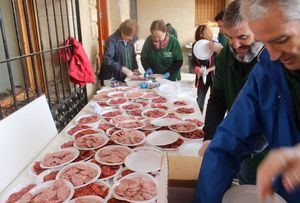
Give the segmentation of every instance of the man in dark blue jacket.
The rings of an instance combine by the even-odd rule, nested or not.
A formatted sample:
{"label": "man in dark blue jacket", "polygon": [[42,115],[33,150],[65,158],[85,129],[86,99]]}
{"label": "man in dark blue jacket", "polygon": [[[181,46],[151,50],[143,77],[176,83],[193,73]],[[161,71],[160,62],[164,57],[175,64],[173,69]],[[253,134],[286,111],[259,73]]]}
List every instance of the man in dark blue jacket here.
{"label": "man in dark blue jacket", "polygon": [[[246,83],[236,100],[230,112],[218,128],[214,138],[205,153],[200,173],[195,195],[194,202],[209,203],[214,203],[221,202],[223,194],[230,188],[232,180],[237,171],[244,156],[250,153],[257,148],[258,140],[264,139],[257,136],[261,132],[265,134],[269,145],[272,149],[284,146],[293,146],[300,142],[300,39],[300,1],[296,0],[241,0],[241,12],[245,19],[247,19],[250,27],[255,35],[256,40],[263,42],[267,49],[259,57],[259,62],[250,74]],[[291,192],[287,192],[283,186],[280,177],[274,177],[274,190],[279,194],[288,202],[300,202],[300,189],[298,188]]]}

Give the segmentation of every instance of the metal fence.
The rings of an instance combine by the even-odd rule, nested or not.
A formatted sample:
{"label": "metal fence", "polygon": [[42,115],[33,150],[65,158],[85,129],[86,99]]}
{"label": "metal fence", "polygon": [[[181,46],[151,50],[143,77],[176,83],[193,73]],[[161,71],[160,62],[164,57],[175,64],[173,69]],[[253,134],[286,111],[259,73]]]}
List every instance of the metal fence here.
{"label": "metal fence", "polygon": [[[54,119],[57,127],[60,131],[82,108],[87,102],[86,91],[86,87],[80,87],[71,83],[68,74],[68,64],[62,62],[59,56],[60,52],[65,53],[68,48],[73,48],[70,46],[66,46],[65,41],[67,38],[72,36],[81,42],[81,34],[79,6],[79,0],[9,0],[1,3],[0,12],[0,39],[3,44],[0,51],[5,58],[0,58],[0,70],[7,69],[6,74],[0,74],[0,80],[9,82],[8,93],[3,93],[4,96],[0,97],[0,120],[12,113],[42,94],[46,95]],[[3,10],[9,8],[13,12],[6,12],[13,16],[3,16]],[[16,41],[16,48],[12,50],[13,45]],[[9,24],[5,21],[12,21],[13,23]],[[18,77],[18,85],[15,84]],[[18,70],[20,74],[15,74]],[[14,31],[12,32],[12,26]]]}

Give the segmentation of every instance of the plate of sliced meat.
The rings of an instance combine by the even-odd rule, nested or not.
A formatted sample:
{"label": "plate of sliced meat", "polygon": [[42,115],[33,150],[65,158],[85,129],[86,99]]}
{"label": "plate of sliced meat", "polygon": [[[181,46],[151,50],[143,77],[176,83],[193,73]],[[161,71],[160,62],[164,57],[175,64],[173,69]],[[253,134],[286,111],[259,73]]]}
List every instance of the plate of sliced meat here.
{"label": "plate of sliced meat", "polygon": [[155,98],[151,100],[153,104],[154,103],[167,103],[168,101],[166,98],[162,97],[157,97],[159,98]]}
{"label": "plate of sliced meat", "polygon": [[46,154],[42,160],[40,165],[41,167],[46,169],[60,167],[72,162],[73,161],[79,156],[79,152],[77,149],[73,148],[64,148],[66,149],[62,149],[56,152]]}
{"label": "plate of sliced meat", "polygon": [[93,114],[89,115],[82,115],[77,118],[76,118],[75,122],[78,124],[94,124],[98,122],[99,120],[100,122],[100,118],[97,116],[99,115]]}
{"label": "plate of sliced meat", "polygon": [[111,137],[113,133],[121,129],[115,127],[111,127],[113,128],[109,128],[106,132],[106,135],[109,137]]}
{"label": "plate of sliced meat", "polygon": [[139,103],[143,105],[143,107],[147,106],[148,105],[148,101],[143,99],[135,99],[134,101],[135,103]]}
{"label": "plate of sliced meat", "polygon": [[98,129],[99,130],[91,129],[86,129],[78,131],[76,134],[74,134],[73,138],[76,139],[77,139],[83,136],[92,134],[96,134],[100,133],[101,134],[105,134],[102,130]]}
{"label": "plate of sliced meat", "polygon": [[189,115],[195,113],[195,111],[194,107],[191,107],[188,106],[184,107],[177,107],[175,110],[175,112],[181,115]]}
{"label": "plate of sliced meat", "polygon": [[107,122],[100,122],[98,125],[98,129],[100,129],[104,131],[105,132],[109,129],[113,127],[114,127],[111,123]]}
{"label": "plate of sliced meat", "polygon": [[180,136],[177,132],[175,132],[168,130],[163,130],[159,131],[155,131],[150,134],[146,137],[146,141],[149,145],[156,146],[161,146],[170,144],[175,142]]}
{"label": "plate of sliced meat", "polygon": [[182,138],[178,138],[176,141],[170,144],[161,146],[155,146],[158,148],[162,150],[170,151],[177,150],[178,150],[180,146],[184,143],[184,140]]}
{"label": "plate of sliced meat", "polygon": [[48,169],[46,169],[41,167],[41,161],[36,161],[32,163],[31,163],[29,167],[28,166],[28,170],[29,174],[36,178],[36,176],[43,172],[44,171]]}
{"label": "plate of sliced meat", "polygon": [[129,147],[117,145],[112,145],[101,148],[97,151],[95,155],[95,159],[100,163],[106,165],[118,165],[123,164],[125,159],[132,151]]}
{"label": "plate of sliced meat", "polygon": [[197,125],[191,122],[187,121],[182,121],[182,122],[172,125],[169,126],[169,129],[175,131],[175,132],[184,133],[191,132],[197,129]]}
{"label": "plate of sliced meat", "polygon": [[75,147],[80,150],[90,150],[97,149],[103,146],[108,142],[109,138],[106,136],[102,134],[93,134],[91,135],[86,135],[81,137],[77,139],[75,139],[74,146]]}
{"label": "plate of sliced meat", "polygon": [[30,190],[29,192],[23,195],[19,202],[50,202],[54,201],[66,203],[67,202],[71,199],[74,193],[74,189],[73,185],[69,182],[64,180],[51,180],[53,181],[48,181],[38,185]]}
{"label": "plate of sliced meat", "polygon": [[160,97],[157,93],[153,92],[146,92],[143,97],[143,99],[145,99],[150,100],[155,99]]}
{"label": "plate of sliced meat", "polygon": [[120,109],[108,109],[103,111],[99,114],[103,117],[106,118],[112,118],[123,114],[125,112]]}
{"label": "plate of sliced meat", "polygon": [[151,109],[145,110],[142,112],[142,116],[146,118],[151,119],[161,118],[165,117],[168,113],[167,111],[159,108],[155,109]]}
{"label": "plate of sliced meat", "polygon": [[151,119],[147,119],[145,120],[146,124],[144,128],[142,130],[146,131],[150,131],[155,130],[160,128],[160,126],[154,125],[151,123]]}
{"label": "plate of sliced meat", "polygon": [[144,133],[138,130],[134,129],[123,129],[117,131],[112,134],[111,139],[117,144],[123,145],[126,146],[135,146],[140,145],[145,142],[145,137]]}
{"label": "plate of sliced meat", "polygon": [[[97,180],[97,181],[83,187],[76,189],[75,190],[73,198],[77,198],[86,196],[91,195],[95,195],[104,199],[105,200],[109,199],[110,198],[112,193],[110,185],[104,181]],[[91,202],[89,203],[93,203],[95,202]]]}
{"label": "plate of sliced meat", "polygon": [[196,129],[196,130],[189,132],[184,133],[180,133],[181,136],[186,139],[195,140],[202,140],[204,137],[204,131],[200,129]]}
{"label": "plate of sliced meat", "polygon": [[153,202],[157,199],[158,189],[158,183],[155,178],[154,179],[151,175],[144,173],[132,173],[122,178],[115,183],[112,188],[113,192],[113,196],[118,199],[137,203],[148,203]]}
{"label": "plate of sliced meat", "polygon": [[27,194],[30,190],[36,186],[36,183],[32,181],[26,181],[22,183],[17,185],[17,186],[10,189],[2,196],[1,201],[1,202],[6,203],[14,203],[21,199],[23,195]]}
{"label": "plate of sliced meat", "polygon": [[114,118],[113,117],[110,121],[111,124],[115,126],[120,122],[127,120],[135,120],[135,116],[129,115],[122,115],[118,116]]}
{"label": "plate of sliced meat", "polygon": [[186,106],[190,105],[190,102],[189,101],[181,100],[177,100],[173,102],[173,105],[178,106]]}
{"label": "plate of sliced meat", "polygon": [[127,115],[137,116],[141,117],[142,115],[141,116],[142,110],[140,109],[136,109],[138,110],[129,111],[125,112],[127,113]]}
{"label": "plate of sliced meat", "polygon": [[121,166],[123,165],[105,165],[98,162],[94,159],[91,159],[90,162],[97,164],[101,169],[101,173],[99,177],[98,176],[98,180],[108,180],[114,177],[118,174],[119,174],[123,167]]}
{"label": "plate of sliced meat", "polygon": [[133,153],[132,153],[126,157],[125,161],[124,163],[127,168],[136,172],[143,172],[145,173],[152,172],[160,170],[161,166],[161,153],[159,153],[152,151],[138,151]]}
{"label": "plate of sliced meat", "polygon": [[98,196],[94,195],[88,195],[86,196],[79,197],[75,199],[73,199],[69,202],[71,203],[105,203],[106,201],[102,198]]}
{"label": "plate of sliced meat", "polygon": [[119,122],[115,125],[117,128],[124,129],[142,129],[146,124],[144,120],[124,120]]}
{"label": "plate of sliced meat", "polygon": [[155,108],[167,110],[170,108],[165,104],[157,103],[153,103],[152,105],[151,103],[151,108]]}
{"label": "plate of sliced meat", "polygon": [[79,131],[85,129],[92,128],[92,127],[86,124],[76,124],[78,125],[74,125],[70,127],[66,130],[65,131],[66,134],[72,136]]}
{"label": "plate of sliced meat", "polygon": [[101,173],[101,168],[96,164],[89,162],[79,162],[75,163],[72,163],[66,166],[62,169],[59,172],[56,177],[56,180],[61,179],[67,180],[73,184],[75,189],[86,186],[87,185],[97,180]]}
{"label": "plate of sliced meat", "polygon": [[79,150],[80,154],[79,155],[73,162],[85,161],[88,160],[94,156],[95,152],[94,150]]}
{"label": "plate of sliced meat", "polygon": [[126,92],[124,96],[129,99],[136,99],[143,98],[144,94],[145,94],[144,91],[138,90],[140,91],[132,91]]}
{"label": "plate of sliced meat", "polygon": [[114,91],[116,92],[112,92],[108,93],[108,95],[110,98],[119,97],[124,97],[124,92],[120,91]]}
{"label": "plate of sliced meat", "polygon": [[187,119],[184,120],[186,121],[193,122],[195,124],[199,127],[202,127],[204,123],[204,122],[198,119],[191,118],[187,118]]}
{"label": "plate of sliced meat", "polygon": [[138,103],[131,102],[127,103],[120,105],[120,108],[126,111],[133,111],[138,110],[143,108],[143,105],[139,103]]}
{"label": "plate of sliced meat", "polygon": [[60,145],[59,149],[61,149],[73,147],[74,141],[74,139],[70,139],[64,142],[64,143]]}
{"label": "plate of sliced meat", "polygon": [[116,98],[112,98],[108,100],[107,99],[107,104],[111,106],[118,105],[120,105],[128,102],[128,99],[123,97],[114,97]]}
{"label": "plate of sliced meat", "polygon": [[44,171],[38,175],[36,179],[36,183],[37,185],[42,183],[45,182],[53,180],[57,179],[56,178],[56,176],[61,169],[62,168],[56,168],[52,169],[49,169],[45,171]]}

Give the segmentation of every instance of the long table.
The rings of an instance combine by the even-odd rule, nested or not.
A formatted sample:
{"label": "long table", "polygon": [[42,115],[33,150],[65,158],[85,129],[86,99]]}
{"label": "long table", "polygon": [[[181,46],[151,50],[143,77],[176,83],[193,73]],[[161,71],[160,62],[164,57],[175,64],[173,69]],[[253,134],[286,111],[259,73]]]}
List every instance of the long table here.
{"label": "long table", "polygon": [[[79,116],[87,114],[93,114],[94,112],[91,104],[91,100],[76,116],[65,128],[65,129],[60,132],[30,164],[19,174],[16,178],[0,195],[0,199],[10,189],[15,187],[24,182],[33,181],[35,180],[35,177],[29,173],[29,169],[35,161],[40,160],[48,153],[53,152],[58,150],[60,145],[71,138],[65,132],[66,129],[75,124],[75,121]],[[178,89],[176,95],[172,95],[173,98],[183,99],[187,99],[186,96],[190,100],[196,112],[192,115],[188,117],[196,118],[203,121],[203,118],[196,102],[196,96],[194,87],[192,82],[186,81],[182,81],[180,82],[172,83],[177,85]],[[197,156],[198,151],[202,144],[202,140],[193,141],[195,140],[186,140],[184,144],[180,148],[179,150],[174,151],[166,151],[167,154],[182,156]],[[159,88],[157,88],[153,91],[159,92]]]}

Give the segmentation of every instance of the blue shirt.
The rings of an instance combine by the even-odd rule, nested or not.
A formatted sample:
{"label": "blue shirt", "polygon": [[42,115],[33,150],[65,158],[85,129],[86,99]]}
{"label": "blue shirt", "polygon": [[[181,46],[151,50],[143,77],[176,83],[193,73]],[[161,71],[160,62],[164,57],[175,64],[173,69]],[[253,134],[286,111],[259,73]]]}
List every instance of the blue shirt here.
{"label": "blue shirt", "polygon": [[[283,64],[279,61],[271,61],[268,53],[265,49],[259,58],[259,62],[250,74],[246,83],[235,101],[231,110],[225,119],[218,127],[214,138],[208,148],[204,156],[194,197],[194,203],[216,203],[221,202],[224,193],[230,188],[233,178],[239,169],[239,166],[244,156],[256,150],[262,144],[264,139],[268,143],[270,148],[275,148],[287,146],[293,146],[300,142],[300,133],[297,127],[297,123],[294,104],[286,76]],[[300,202],[300,188],[292,193],[287,193],[283,187],[279,177],[274,184],[275,191],[287,201],[292,203]],[[267,137],[258,136],[262,131]]]}

